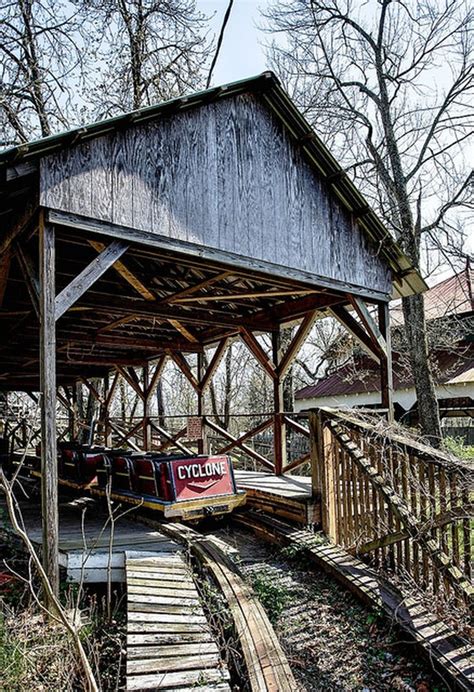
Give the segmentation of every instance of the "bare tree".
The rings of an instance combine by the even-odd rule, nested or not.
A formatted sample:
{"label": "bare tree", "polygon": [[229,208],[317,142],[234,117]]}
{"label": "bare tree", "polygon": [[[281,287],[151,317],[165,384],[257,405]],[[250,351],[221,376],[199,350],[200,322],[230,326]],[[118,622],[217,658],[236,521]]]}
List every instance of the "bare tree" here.
{"label": "bare tree", "polygon": [[318,379],[330,374],[347,363],[351,360],[357,347],[357,343],[335,318],[326,317],[316,321],[299,356],[295,360],[294,368],[295,386],[300,387],[315,383]]}
{"label": "bare tree", "polygon": [[91,97],[99,116],[106,116],[159,102],[200,87],[203,82],[203,72],[209,55],[210,45],[205,38],[206,16],[196,10],[196,0],[94,0],[84,0],[84,6],[101,30],[103,37],[98,65],[99,79],[94,81]]}
{"label": "bare tree", "polygon": [[84,65],[84,56],[89,53],[92,31],[84,32],[84,19],[72,4],[65,5],[49,0],[11,0],[3,3],[0,16],[0,145],[10,145],[40,136],[46,136],[57,130],[66,128],[78,113],[80,107],[76,98],[77,91],[80,86]]}
{"label": "bare tree", "polygon": [[158,102],[200,87],[203,83],[211,45],[206,36],[207,17],[196,10],[195,0],[78,0],[60,4],[52,0],[6,0],[0,11],[0,146],[7,146],[46,136],[93,118],[105,117]]}
{"label": "bare tree", "polygon": [[[267,14],[268,29],[281,34],[269,49],[273,63],[295,98],[379,211],[416,268],[420,267],[424,242],[445,254],[449,245],[461,246],[453,240],[460,225],[453,213],[462,207],[472,209],[472,190],[474,178],[467,165],[468,140],[473,131],[472,95],[474,91],[473,44],[474,9],[462,0],[435,0],[400,2],[381,0],[362,3],[354,0],[277,0]],[[432,375],[429,364],[423,297],[417,294],[403,300],[406,334],[416,387],[423,432],[436,444],[440,441],[440,424]]]}

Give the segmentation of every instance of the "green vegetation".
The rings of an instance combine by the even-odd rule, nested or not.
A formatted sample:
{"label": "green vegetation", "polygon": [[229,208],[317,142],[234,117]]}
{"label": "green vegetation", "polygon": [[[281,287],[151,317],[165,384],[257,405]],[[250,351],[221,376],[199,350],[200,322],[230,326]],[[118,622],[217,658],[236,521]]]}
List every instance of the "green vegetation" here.
{"label": "green vegetation", "polygon": [[263,571],[252,575],[251,574],[252,586],[255,592],[265,609],[272,624],[275,624],[290,600],[290,592],[270,574]]}
{"label": "green vegetation", "polygon": [[18,683],[24,678],[26,660],[22,654],[17,644],[10,636],[6,626],[4,616],[0,612],[0,688],[7,690],[11,690],[18,689]]}
{"label": "green vegetation", "polygon": [[447,450],[455,455],[462,460],[474,460],[474,446],[465,445],[462,437],[449,437],[449,436],[444,439],[444,444]]}
{"label": "green vegetation", "polygon": [[0,689],[10,692],[27,692],[38,689],[64,691],[80,689],[76,657],[70,641],[63,628],[55,623],[46,621],[43,613],[38,613],[34,606],[16,611],[4,606],[5,612],[0,614]]}

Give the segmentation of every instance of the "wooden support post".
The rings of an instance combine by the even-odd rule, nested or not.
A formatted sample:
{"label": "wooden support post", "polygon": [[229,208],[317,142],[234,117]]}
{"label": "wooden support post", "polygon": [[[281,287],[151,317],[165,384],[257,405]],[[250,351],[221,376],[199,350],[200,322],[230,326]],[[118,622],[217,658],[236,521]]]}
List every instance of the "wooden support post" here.
{"label": "wooden support post", "polygon": [[55,316],[55,235],[53,226],[44,223],[41,216],[39,226],[39,244],[40,290],[39,300],[40,314],[40,371],[41,393],[41,466],[42,470],[41,487],[43,546],[43,564],[54,594],[59,595],[59,563],[58,538],[59,532],[58,509],[57,447],[56,418],[56,339]]}
{"label": "wooden support post", "polygon": [[278,374],[278,367],[280,360],[280,331],[272,333],[273,364],[275,368],[275,374],[273,378],[274,416],[274,455],[275,475],[282,475],[287,462],[286,429],[286,425],[283,414],[284,410],[282,378]]}
{"label": "wooden support post", "polygon": [[325,494],[325,472],[324,455],[323,432],[323,426],[322,415],[320,411],[311,411],[309,415],[310,437],[311,463],[312,493],[313,498],[319,498],[322,506],[326,501]]}
{"label": "wooden support post", "polygon": [[143,445],[143,451],[149,451],[151,447],[151,437],[150,414],[150,388],[149,365],[148,362],[143,368]]}
{"label": "wooden support post", "polygon": [[324,468],[325,475],[322,480],[324,485],[321,510],[322,518],[322,529],[325,534],[336,543],[338,542],[338,529],[337,522],[338,510],[336,505],[339,495],[335,488],[341,483],[336,465],[336,457],[334,443],[331,432],[327,426],[323,428],[323,446]]}
{"label": "wooden support post", "polygon": [[204,394],[203,381],[205,374],[204,353],[197,353],[197,375],[199,384],[199,388],[197,390],[197,414],[200,418],[202,423],[201,432],[201,437],[198,441],[198,453],[203,454],[207,453],[207,446],[205,438],[205,429],[203,417],[204,415]]}
{"label": "wooden support post", "polygon": [[379,329],[386,343],[386,352],[381,359],[381,378],[382,406],[388,410],[388,421],[392,423],[394,419],[393,400],[393,382],[392,357],[390,331],[389,312],[388,303],[381,303],[378,307]]}

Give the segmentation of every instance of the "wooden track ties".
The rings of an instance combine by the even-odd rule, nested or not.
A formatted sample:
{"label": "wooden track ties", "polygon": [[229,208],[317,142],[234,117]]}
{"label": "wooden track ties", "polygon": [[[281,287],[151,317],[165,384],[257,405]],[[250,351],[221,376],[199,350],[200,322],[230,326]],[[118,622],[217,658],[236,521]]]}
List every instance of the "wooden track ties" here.
{"label": "wooden track ties", "polygon": [[127,551],[125,563],[127,584],[127,654],[126,689],[130,691],[148,689],[184,692],[197,686],[201,690],[230,692],[228,671],[222,664],[219,651],[204,614],[191,574],[180,552],[143,557]]}

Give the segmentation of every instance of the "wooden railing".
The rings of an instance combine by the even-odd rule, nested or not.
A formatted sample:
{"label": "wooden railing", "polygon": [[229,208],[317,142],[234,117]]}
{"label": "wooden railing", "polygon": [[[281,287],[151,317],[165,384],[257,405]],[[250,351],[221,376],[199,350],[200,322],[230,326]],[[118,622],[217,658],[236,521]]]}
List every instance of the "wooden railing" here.
{"label": "wooden railing", "polygon": [[[145,449],[145,437],[148,451],[196,453],[200,450],[199,439],[202,439],[202,449],[214,454],[231,454],[236,465],[245,468],[275,471],[274,446],[275,413],[264,412],[259,414],[231,414],[228,427],[223,427],[218,418],[209,414],[201,417],[193,415],[153,416],[134,415],[125,417],[119,416],[108,416],[103,420],[92,421],[92,427],[76,416],[74,430],[83,432],[82,442],[111,447],[127,447],[137,451]],[[307,421],[292,413],[277,414],[282,423],[281,428],[284,432],[286,452],[283,472],[294,471],[301,467],[304,473],[309,473],[310,463],[310,433]],[[11,451],[19,451],[26,447],[33,448],[40,442],[41,432],[38,419],[26,418],[12,419],[4,422],[5,435],[9,440]],[[69,419],[59,414],[56,420],[59,441],[74,440]],[[203,437],[189,437],[189,419],[200,419]]]}
{"label": "wooden railing", "polygon": [[472,599],[471,574],[474,472],[472,466],[453,459],[442,453],[372,424],[338,413],[320,410],[310,414],[311,428],[320,435],[315,448],[316,485],[321,492],[323,529],[337,543],[380,567],[391,571],[445,601],[460,598],[467,602]]}

